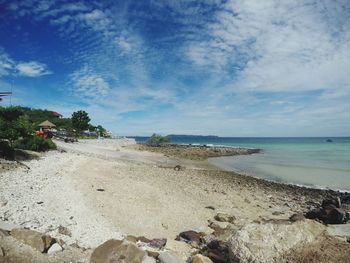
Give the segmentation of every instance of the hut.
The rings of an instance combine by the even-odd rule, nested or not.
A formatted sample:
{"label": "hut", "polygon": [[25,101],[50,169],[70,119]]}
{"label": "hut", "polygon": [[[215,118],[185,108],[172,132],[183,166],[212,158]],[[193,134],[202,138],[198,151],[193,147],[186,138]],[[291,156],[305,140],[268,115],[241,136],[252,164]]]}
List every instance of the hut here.
{"label": "hut", "polygon": [[43,122],[38,125],[39,126],[41,131],[44,130],[52,129],[52,128],[56,127],[56,125],[47,120]]}

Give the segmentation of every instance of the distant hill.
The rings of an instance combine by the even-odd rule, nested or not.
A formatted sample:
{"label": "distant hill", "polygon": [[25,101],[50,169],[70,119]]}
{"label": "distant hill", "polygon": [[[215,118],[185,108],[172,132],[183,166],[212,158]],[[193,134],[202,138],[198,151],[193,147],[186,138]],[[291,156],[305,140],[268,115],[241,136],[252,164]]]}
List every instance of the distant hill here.
{"label": "distant hill", "polygon": [[219,136],[213,135],[182,135],[170,134],[172,135],[167,135],[172,139],[182,138],[180,139],[188,138],[195,138],[212,139],[219,138]]}

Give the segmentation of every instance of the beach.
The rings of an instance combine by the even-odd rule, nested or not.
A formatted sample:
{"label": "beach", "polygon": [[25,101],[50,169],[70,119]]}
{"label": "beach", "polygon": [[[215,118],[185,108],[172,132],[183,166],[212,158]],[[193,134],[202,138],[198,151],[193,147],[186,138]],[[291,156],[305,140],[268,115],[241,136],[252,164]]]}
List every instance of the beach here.
{"label": "beach", "polygon": [[[81,255],[83,262],[87,262],[93,248],[110,238],[121,239],[128,235],[173,239],[182,231],[191,230],[210,234],[213,230],[208,227],[208,221],[212,221],[218,212],[234,215],[236,229],[252,223],[276,222],[288,220],[293,214],[303,213],[330,195],[337,196],[341,193],[280,184],[221,170],[209,164],[207,160],[192,160],[169,156],[160,153],[135,150],[134,140],[120,140],[82,140],[77,143],[67,143],[56,141],[59,150],[45,153],[40,158],[23,162],[15,168],[1,170],[0,197],[3,201],[0,210],[0,219],[19,227],[32,229],[61,239],[68,245],[75,244],[88,250]],[[69,228],[70,236],[60,233],[59,226]]]}

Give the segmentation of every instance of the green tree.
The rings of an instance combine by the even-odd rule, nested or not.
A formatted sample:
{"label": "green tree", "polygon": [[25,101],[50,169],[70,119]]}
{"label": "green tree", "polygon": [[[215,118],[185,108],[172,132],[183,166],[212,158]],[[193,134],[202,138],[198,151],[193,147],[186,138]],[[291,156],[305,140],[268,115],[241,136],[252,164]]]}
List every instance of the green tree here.
{"label": "green tree", "polygon": [[71,120],[72,120],[72,124],[73,128],[80,132],[89,128],[89,125],[90,119],[87,112],[80,110],[81,111],[73,112]]}
{"label": "green tree", "polygon": [[164,143],[168,143],[170,142],[170,138],[167,136],[162,136],[158,134],[156,134],[155,133],[147,140],[146,144],[150,146],[158,146]]}
{"label": "green tree", "polygon": [[30,136],[33,131],[33,128],[29,121],[27,116],[25,116],[23,110],[18,107],[10,107],[6,108],[0,108],[0,139],[7,140],[9,141],[11,147],[13,147],[13,142],[20,138],[24,138]]}
{"label": "green tree", "polygon": [[100,125],[97,125],[96,128],[100,136],[102,136],[105,131],[106,133],[106,129]]}

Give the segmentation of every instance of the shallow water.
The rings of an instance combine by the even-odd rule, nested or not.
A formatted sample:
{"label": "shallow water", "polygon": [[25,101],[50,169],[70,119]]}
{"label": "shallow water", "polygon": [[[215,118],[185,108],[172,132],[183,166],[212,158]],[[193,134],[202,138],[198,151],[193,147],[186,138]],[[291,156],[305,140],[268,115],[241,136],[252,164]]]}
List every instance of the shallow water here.
{"label": "shallow water", "polygon": [[304,185],[314,187],[327,188],[337,190],[350,190],[350,138],[334,138],[332,143],[326,142],[326,138],[289,138],[285,140],[279,139],[276,141],[271,138],[263,143],[238,144],[241,146],[263,148],[263,153],[246,156],[225,157],[213,158],[209,162],[227,170],[231,170],[279,182]]}
{"label": "shallow water", "polygon": [[345,190],[350,191],[350,137],[344,138],[330,138],[334,142],[327,142],[327,138],[233,138],[211,137],[182,137],[180,136],[172,139],[172,143],[191,143],[223,145],[247,147],[264,149],[262,153],[246,156],[241,156],[210,158],[209,162],[225,170],[230,170],[270,180],[286,183],[298,184],[312,187],[327,188],[337,190]]}

